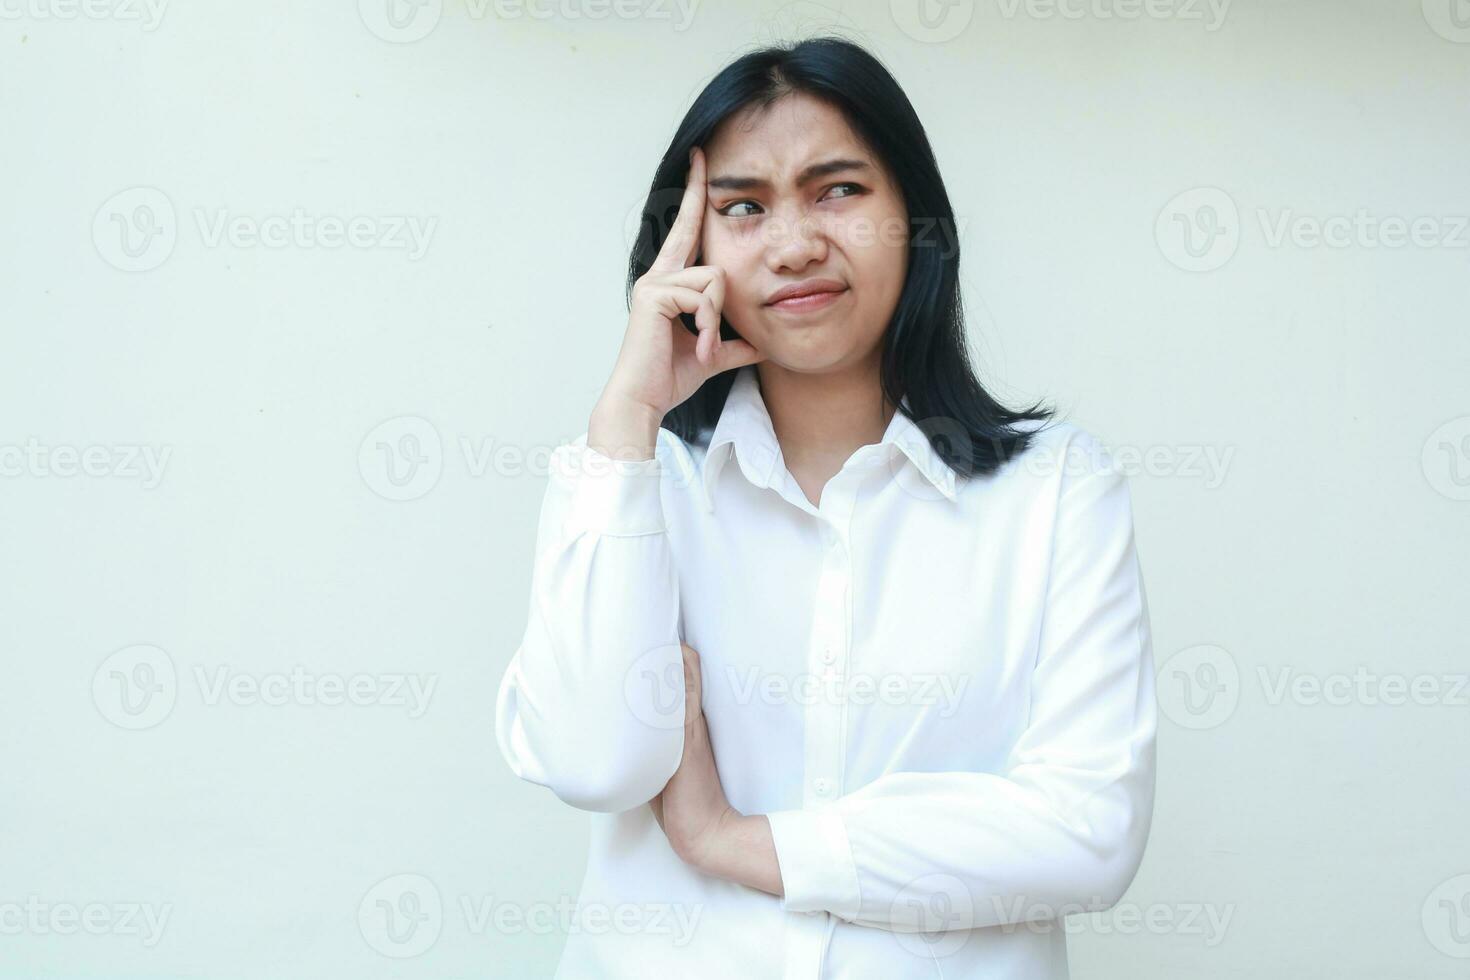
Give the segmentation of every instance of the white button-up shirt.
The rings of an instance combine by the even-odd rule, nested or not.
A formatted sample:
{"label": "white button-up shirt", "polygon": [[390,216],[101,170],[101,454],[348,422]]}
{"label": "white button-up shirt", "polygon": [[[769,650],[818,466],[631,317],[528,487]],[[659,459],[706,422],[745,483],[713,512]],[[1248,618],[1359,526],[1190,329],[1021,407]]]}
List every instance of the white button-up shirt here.
{"label": "white button-up shirt", "polygon": [[[1067,978],[1065,914],[1102,910],[1118,901],[1140,865],[1153,809],[1156,708],[1149,622],[1126,481],[1096,438],[1072,422],[1041,429],[1031,447],[990,476],[957,477],[935,453],[918,425],[896,410],[880,443],[857,449],[812,505],[788,471],[752,366],[740,368],[706,449],[660,429],[653,459],[615,462],[578,439],[557,448],[540,518],[527,628],[497,692],[497,745],[514,773],[594,812],[589,864],[556,980],[628,977],[763,980]],[[722,786],[736,810],[770,818],[784,897],[702,874],[677,858],[647,805],[680,764],[684,714],[681,639],[701,654],[704,709]]]}

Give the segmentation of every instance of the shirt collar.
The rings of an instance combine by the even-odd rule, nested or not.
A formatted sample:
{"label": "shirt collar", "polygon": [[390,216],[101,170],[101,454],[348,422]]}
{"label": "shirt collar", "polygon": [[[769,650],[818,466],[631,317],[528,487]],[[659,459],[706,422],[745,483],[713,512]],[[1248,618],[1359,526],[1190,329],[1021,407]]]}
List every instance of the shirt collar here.
{"label": "shirt collar", "polygon": [[[745,365],[738,369],[706,450],[702,486],[707,512],[714,509],[713,490],[724,464],[733,456],[751,485],[764,489],[773,486],[784,460],[768,410],[760,393],[755,365]],[[956,499],[956,474],[933,449],[925,432],[902,411],[896,409],[876,450],[869,445],[858,451],[874,454],[879,461],[891,460],[896,452],[902,452],[930,484],[952,502]],[[901,400],[903,407],[909,408],[907,397]]]}

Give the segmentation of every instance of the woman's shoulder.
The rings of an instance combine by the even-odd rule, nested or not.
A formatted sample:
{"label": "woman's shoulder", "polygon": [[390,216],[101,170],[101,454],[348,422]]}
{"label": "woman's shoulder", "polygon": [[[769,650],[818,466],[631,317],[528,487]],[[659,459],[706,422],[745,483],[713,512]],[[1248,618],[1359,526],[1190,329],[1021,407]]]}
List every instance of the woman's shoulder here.
{"label": "woman's shoulder", "polygon": [[1000,468],[1000,472],[1017,481],[1039,481],[1050,484],[1060,493],[1070,485],[1089,476],[1105,476],[1121,480],[1124,476],[1110,447],[1098,432],[1073,420],[1053,418],[1045,421],[1024,420],[1013,427],[1029,435],[1025,449],[1017,453]]}

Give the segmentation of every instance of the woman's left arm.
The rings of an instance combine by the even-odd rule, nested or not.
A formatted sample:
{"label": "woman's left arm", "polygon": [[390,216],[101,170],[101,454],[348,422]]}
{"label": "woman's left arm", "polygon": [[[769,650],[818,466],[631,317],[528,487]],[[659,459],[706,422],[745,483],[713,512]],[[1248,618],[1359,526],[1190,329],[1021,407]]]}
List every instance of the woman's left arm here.
{"label": "woman's left arm", "polygon": [[1129,489],[1121,473],[1100,471],[1063,479],[1038,658],[1033,672],[1031,716],[1002,774],[967,772],[892,772],[825,806],[750,816],[730,813],[700,852],[702,870],[780,895],[787,911],[825,910],[847,921],[899,931],[963,930],[1107,909],[1124,894],[1141,862],[1152,816],[1155,770],[1156,700],[1147,602],[1135,549]]}

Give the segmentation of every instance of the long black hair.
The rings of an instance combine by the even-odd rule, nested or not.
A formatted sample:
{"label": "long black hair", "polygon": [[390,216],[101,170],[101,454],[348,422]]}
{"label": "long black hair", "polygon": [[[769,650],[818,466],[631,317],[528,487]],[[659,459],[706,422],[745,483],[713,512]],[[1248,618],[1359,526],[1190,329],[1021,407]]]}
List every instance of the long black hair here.
{"label": "long black hair", "polygon": [[[706,143],[726,118],[750,105],[762,108],[798,91],[820,99],[840,111],[859,139],[886,164],[903,193],[909,219],[909,262],[904,286],[882,341],[880,379],[886,398],[901,411],[906,397],[909,417],[923,428],[935,452],[960,476],[987,475],[1026,449],[1039,428],[1017,424],[1029,421],[1045,423],[1054,413],[1040,402],[1022,411],[1000,405],[982,386],[969,360],[959,288],[959,246],[953,211],[924,128],[899,84],[875,57],[859,45],[839,37],[826,36],[756,49],[728,65],[704,88],[685,115],[659,165],[643,209],[641,227],[630,256],[627,285],[629,306],[634,285],[649,269],[667,237],[687,180],[690,147]],[[687,442],[705,442],[719,417],[737,371],[729,370],[713,376],[660,423]],[[740,334],[721,316],[720,335],[728,340]],[[692,314],[680,315],[687,329],[695,330]]]}

